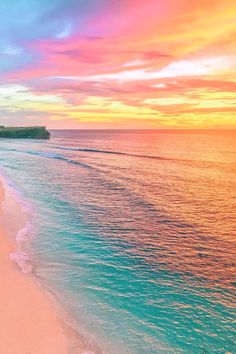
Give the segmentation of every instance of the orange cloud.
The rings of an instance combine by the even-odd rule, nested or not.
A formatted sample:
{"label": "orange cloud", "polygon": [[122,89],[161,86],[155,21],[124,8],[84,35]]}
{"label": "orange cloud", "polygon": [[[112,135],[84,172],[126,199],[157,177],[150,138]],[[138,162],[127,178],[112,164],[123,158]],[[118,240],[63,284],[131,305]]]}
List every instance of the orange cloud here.
{"label": "orange cloud", "polygon": [[[236,2],[232,0],[224,2],[220,0],[191,1],[179,0],[155,1],[130,0],[116,2],[87,18],[82,34],[79,27],[68,25],[56,36],[47,38],[34,38],[25,43],[25,50],[32,54],[32,63],[6,71],[2,80],[9,85],[23,85],[30,93],[28,101],[20,94],[21,100],[15,99],[16,110],[20,111],[26,108],[62,120],[65,127],[72,122],[87,124],[89,128],[94,124],[103,126],[107,122],[115,127],[131,127],[135,120],[140,127],[177,126],[206,126],[223,126],[236,127],[235,109],[236,91],[236,27],[235,23],[236,9]],[[0,107],[4,104],[0,93]],[[52,101],[48,102],[49,94]],[[207,122],[206,114],[210,115]]]}

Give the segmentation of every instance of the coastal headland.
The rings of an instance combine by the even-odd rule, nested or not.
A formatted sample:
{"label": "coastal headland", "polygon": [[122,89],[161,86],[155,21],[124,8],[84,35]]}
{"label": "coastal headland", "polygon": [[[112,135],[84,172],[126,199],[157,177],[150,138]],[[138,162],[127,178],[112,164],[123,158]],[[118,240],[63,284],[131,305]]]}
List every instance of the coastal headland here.
{"label": "coastal headland", "polygon": [[38,126],[20,127],[8,127],[0,126],[0,138],[4,138],[25,139],[48,139],[50,138],[50,134],[46,127],[42,126]]}

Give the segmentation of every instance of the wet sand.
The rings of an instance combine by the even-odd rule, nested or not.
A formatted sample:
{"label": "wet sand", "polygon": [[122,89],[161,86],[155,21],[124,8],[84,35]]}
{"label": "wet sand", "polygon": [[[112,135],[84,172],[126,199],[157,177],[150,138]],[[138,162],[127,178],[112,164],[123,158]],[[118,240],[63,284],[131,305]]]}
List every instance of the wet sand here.
{"label": "wet sand", "polygon": [[[9,259],[9,255],[16,250],[16,245],[8,236],[4,224],[1,219],[0,230],[0,315],[0,353],[9,354],[66,354],[70,352],[68,337],[65,332],[63,327],[53,306],[44,292],[31,276],[21,272],[16,263]],[[0,213],[3,213],[2,205],[4,198],[4,189],[2,183],[0,183]],[[14,213],[13,209],[10,213]]]}

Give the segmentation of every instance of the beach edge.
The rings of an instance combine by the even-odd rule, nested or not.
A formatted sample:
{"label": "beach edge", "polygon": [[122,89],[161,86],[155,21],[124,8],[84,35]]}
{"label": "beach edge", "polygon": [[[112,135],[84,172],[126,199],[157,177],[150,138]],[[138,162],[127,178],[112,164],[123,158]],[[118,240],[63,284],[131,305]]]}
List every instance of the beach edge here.
{"label": "beach edge", "polygon": [[[6,223],[3,217],[3,204],[6,197],[5,183],[4,177],[0,176],[0,271],[1,275],[0,290],[0,309],[1,313],[0,322],[0,352],[15,354],[23,353],[46,354],[58,353],[56,354],[84,353],[78,349],[76,344],[71,341],[71,333],[68,337],[69,328],[63,322],[47,293],[47,289],[44,289],[33,276],[29,273],[21,271],[19,266],[11,256],[17,252],[18,246],[16,240],[9,236]],[[16,215],[14,215],[14,210],[11,210],[12,218],[8,222],[12,224],[16,218],[19,221],[19,210],[16,210]],[[22,228],[25,223],[22,219]],[[26,217],[22,214],[23,219]]]}

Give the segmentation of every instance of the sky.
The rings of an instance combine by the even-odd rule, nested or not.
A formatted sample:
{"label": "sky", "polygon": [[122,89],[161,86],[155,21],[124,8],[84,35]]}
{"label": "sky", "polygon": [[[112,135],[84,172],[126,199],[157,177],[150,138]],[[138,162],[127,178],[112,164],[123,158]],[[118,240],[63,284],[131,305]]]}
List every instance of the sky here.
{"label": "sky", "polygon": [[165,129],[172,128],[236,128],[236,0],[56,0],[0,0],[0,124],[11,126],[34,125],[45,125],[49,128],[71,129],[76,128],[112,129],[129,128]]}

